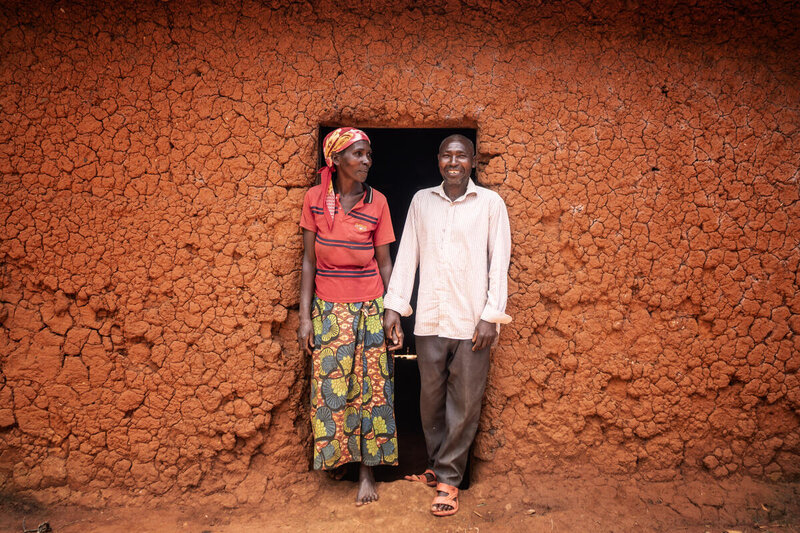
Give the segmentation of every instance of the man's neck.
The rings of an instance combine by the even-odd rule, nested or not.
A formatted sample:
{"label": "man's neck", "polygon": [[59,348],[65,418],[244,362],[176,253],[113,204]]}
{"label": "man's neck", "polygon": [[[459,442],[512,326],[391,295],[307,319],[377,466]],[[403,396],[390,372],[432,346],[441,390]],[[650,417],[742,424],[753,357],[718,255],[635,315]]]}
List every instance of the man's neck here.
{"label": "man's neck", "polygon": [[462,196],[466,193],[470,179],[466,178],[462,183],[451,184],[446,182],[443,183],[443,189],[447,197],[452,201],[453,201]]}

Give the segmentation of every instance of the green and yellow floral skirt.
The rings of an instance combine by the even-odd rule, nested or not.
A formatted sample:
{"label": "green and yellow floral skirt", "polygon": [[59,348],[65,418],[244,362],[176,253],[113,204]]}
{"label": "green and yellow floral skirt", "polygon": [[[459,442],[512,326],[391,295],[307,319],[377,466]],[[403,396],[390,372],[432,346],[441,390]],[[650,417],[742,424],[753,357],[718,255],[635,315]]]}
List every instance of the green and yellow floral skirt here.
{"label": "green and yellow floral skirt", "polygon": [[311,398],[311,417],[314,445],[314,468],[328,470],[349,462],[360,462],[368,466],[397,464],[398,455],[394,403],[394,377],[393,358],[387,352],[384,340],[383,323],[383,298],[357,303],[332,303],[314,297],[312,315],[315,346],[312,357]]}

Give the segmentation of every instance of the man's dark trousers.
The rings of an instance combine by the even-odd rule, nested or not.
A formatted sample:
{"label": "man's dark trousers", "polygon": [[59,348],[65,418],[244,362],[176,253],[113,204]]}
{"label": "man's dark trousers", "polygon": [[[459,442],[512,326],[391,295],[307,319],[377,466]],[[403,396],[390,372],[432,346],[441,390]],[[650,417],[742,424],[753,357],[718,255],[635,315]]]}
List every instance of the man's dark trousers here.
{"label": "man's dark trousers", "polygon": [[473,353],[471,340],[450,339],[436,336],[416,336],[417,358],[421,382],[420,405],[421,419],[426,441],[429,465],[436,474],[439,482],[458,487],[464,476],[469,450],[477,430],[482,400],[488,374],[490,350],[489,346]]}

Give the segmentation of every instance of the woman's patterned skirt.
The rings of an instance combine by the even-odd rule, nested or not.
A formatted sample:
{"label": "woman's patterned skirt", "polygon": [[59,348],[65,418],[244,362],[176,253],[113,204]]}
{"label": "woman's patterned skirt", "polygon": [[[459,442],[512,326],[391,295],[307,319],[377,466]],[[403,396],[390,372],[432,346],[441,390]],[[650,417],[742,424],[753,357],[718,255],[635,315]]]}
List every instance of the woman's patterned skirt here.
{"label": "woman's patterned skirt", "polygon": [[396,428],[394,413],[394,358],[387,352],[384,339],[383,322],[383,298],[357,303],[331,303],[315,297],[313,302],[312,319],[314,330],[314,349],[312,357],[311,394],[311,417],[314,445],[314,468],[328,470],[349,462],[360,462],[368,466],[397,464],[398,456]]}

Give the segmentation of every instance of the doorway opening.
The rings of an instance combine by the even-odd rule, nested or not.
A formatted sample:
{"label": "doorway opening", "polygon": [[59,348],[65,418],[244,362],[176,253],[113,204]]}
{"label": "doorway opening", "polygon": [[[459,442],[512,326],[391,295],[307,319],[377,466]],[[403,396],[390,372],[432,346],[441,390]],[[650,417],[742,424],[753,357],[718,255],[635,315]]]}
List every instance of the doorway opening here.
{"label": "doorway opening", "polygon": [[[477,131],[473,128],[360,128],[369,136],[373,152],[373,163],[366,182],[386,196],[391,215],[396,241],[390,245],[391,256],[394,263],[411,199],[415,193],[422,189],[439,185],[441,181],[436,159],[440,142],[449,135],[460,134],[475,142]],[[399,467],[380,467],[375,469],[376,480],[384,481],[400,480],[404,475],[420,473],[427,468],[427,456],[419,409],[420,380],[416,360],[395,357],[395,411],[398,433]],[[404,346],[397,352],[402,355],[416,353],[414,338],[414,316],[402,318],[402,326],[405,336]],[[320,127],[318,168],[322,166],[322,142],[325,136],[340,125]],[[418,279],[412,295],[411,306],[416,309]],[[465,484],[469,484],[469,464],[464,479]]]}

